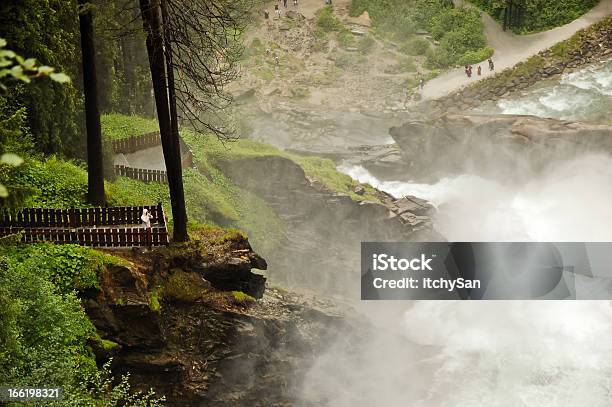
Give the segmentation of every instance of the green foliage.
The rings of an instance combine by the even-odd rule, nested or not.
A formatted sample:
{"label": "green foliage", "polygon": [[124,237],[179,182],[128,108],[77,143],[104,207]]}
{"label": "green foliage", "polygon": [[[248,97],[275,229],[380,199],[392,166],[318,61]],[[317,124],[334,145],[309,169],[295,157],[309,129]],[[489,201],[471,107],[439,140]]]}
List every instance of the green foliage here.
{"label": "green foliage", "polygon": [[[408,55],[426,55],[429,68],[441,68],[455,65],[460,58],[466,53],[481,52],[486,45],[486,39],[484,33],[484,27],[478,11],[470,8],[454,8],[451,1],[445,0],[353,0],[350,11],[352,15],[358,15],[367,10],[378,33],[391,39],[402,43],[400,50]],[[432,36],[441,43],[434,52],[427,40],[413,36],[417,30],[425,30],[431,32]]]}
{"label": "green foliage", "polygon": [[323,30],[324,32],[341,31],[345,28],[341,22],[333,15],[333,7],[328,5],[323,8],[319,12],[317,16],[316,23],[317,27]]}
{"label": "green foliage", "polygon": [[103,136],[108,139],[121,139],[136,135],[159,131],[159,126],[156,120],[151,119],[138,116],[133,116],[114,113],[101,115],[101,121]]}
{"label": "green foliage", "polygon": [[346,30],[342,30],[338,35],[337,38],[341,46],[345,47],[345,48],[354,44],[355,43],[355,39],[353,35],[350,31]]}
{"label": "green foliage", "polygon": [[86,340],[95,336],[94,328],[83,311],[76,295],[72,292],[61,294],[37,267],[36,259],[24,262],[13,259],[9,261],[5,259],[0,267],[0,303],[4,305],[0,309],[0,372],[0,382],[16,386],[23,385],[31,386],[54,385],[65,385],[69,387],[77,385],[85,374],[96,370],[95,361],[86,346]]}
{"label": "green foliage", "polygon": [[32,79],[37,78],[48,77],[52,80],[59,83],[70,83],[70,77],[63,73],[55,72],[54,68],[47,66],[42,66],[37,63],[36,59],[32,58],[26,59],[12,51],[5,48],[7,44],[6,40],[0,37],[0,90],[5,92],[8,88],[6,84],[12,80],[20,81],[26,83],[31,83]]}
{"label": "green foliage", "polygon": [[440,41],[440,45],[431,60],[435,66],[444,67],[460,64],[460,60],[472,59],[490,52],[485,49],[486,45],[486,39],[484,35],[484,27],[478,11],[473,9],[463,8],[458,9],[448,9],[434,17],[431,22],[431,28],[432,36]]}
{"label": "green foliage", "polygon": [[241,291],[232,291],[231,293],[233,297],[234,302],[239,305],[245,305],[247,304],[256,302],[255,298]]}
{"label": "green foliage", "polygon": [[[521,26],[516,29],[522,33],[528,33],[546,30],[566,24],[576,19],[588,11],[598,3],[598,0],[524,0],[525,10],[522,15]],[[501,22],[503,21],[506,4],[504,0],[472,0],[472,2]]]}
{"label": "green foliage", "polygon": [[426,39],[419,37],[413,37],[407,41],[400,47],[400,51],[409,55],[416,56],[421,55],[425,55],[430,48],[430,43]]}
{"label": "green foliage", "polygon": [[57,207],[83,207],[87,190],[87,175],[85,170],[70,162],[61,160],[55,157],[51,157],[44,161],[38,159],[34,157],[26,157],[25,163],[21,166],[12,170],[6,171],[0,168],[0,182],[4,182],[8,185],[9,193],[21,198],[18,203],[13,202],[12,206]]}
{"label": "green foliage", "polygon": [[488,46],[475,51],[468,51],[459,58],[456,63],[461,66],[466,65],[475,64],[486,60],[493,55],[494,51],[491,47]]}
{"label": "green foliage", "polygon": [[[26,55],[44,65],[53,67],[75,78],[78,71],[78,32],[76,6],[75,2],[68,2],[44,0],[5,0],[2,5],[3,9],[0,15],[0,37],[5,38],[12,50],[19,54]],[[73,83],[59,83],[48,80],[40,80],[27,84],[23,83],[11,87],[4,95],[11,110],[15,111],[22,107],[26,107],[28,112],[28,125],[34,138],[36,147],[46,153],[54,153],[77,155],[82,152],[77,122],[82,107]],[[50,68],[44,68],[48,73]],[[63,75],[60,80],[66,79]]]}
{"label": "green foliage", "polygon": [[47,244],[19,245],[0,245],[0,255],[18,263],[24,264],[37,270],[38,274],[46,280],[52,282],[61,293],[69,293],[75,290],[81,290],[98,287],[98,274],[106,265],[117,264],[123,264],[120,259],[102,253],[94,250],[75,245],[61,245]]}

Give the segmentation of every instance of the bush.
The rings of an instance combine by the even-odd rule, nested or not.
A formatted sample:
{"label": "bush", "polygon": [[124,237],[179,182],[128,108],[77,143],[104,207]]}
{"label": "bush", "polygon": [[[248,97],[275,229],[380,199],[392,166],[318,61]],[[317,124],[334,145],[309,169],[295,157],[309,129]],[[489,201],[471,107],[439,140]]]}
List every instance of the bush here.
{"label": "bush", "polygon": [[[521,27],[512,27],[516,31],[524,33],[535,32],[549,29],[566,24],[581,16],[597,4],[599,0],[525,0],[525,10],[522,15]],[[494,1],[488,0],[472,0],[472,2],[502,23],[504,16],[505,2],[498,0]]]}
{"label": "bush", "polygon": [[340,45],[346,48],[347,47],[353,45],[355,41],[354,37],[350,31],[346,30],[342,30],[338,35],[337,38]]}
{"label": "bush", "polygon": [[423,38],[418,37],[414,37],[407,41],[400,47],[400,51],[406,54],[414,56],[421,55],[425,55],[427,51],[431,48],[429,41]]}
{"label": "bush", "polygon": [[475,64],[486,60],[493,55],[494,51],[491,47],[488,46],[475,51],[468,51],[459,58],[456,63],[461,66]]}
{"label": "bush", "polygon": [[336,31],[340,31],[344,28],[342,24],[333,14],[333,8],[328,5],[323,8],[319,13],[317,17],[316,24],[321,29],[326,32]]}

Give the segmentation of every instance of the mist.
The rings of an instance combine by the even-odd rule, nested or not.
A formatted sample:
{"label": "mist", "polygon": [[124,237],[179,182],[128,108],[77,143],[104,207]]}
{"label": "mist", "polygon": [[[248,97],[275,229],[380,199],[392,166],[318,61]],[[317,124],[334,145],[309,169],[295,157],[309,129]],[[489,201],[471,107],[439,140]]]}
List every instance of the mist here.
{"label": "mist", "polygon": [[[316,360],[303,385],[301,398],[313,405],[364,407],[374,405],[424,407],[552,407],[600,407],[612,405],[612,307],[610,301],[491,301],[487,302],[431,301],[399,302],[368,301],[355,305],[368,322],[357,332],[343,332],[327,352]],[[480,162],[479,171],[466,167],[466,171],[446,174],[433,182],[378,179],[361,165],[341,165],[340,170],[361,182],[368,183],[397,197],[412,195],[429,200],[439,210],[434,217],[434,228],[450,241],[612,241],[612,155],[605,153],[556,152],[533,163],[534,157],[514,156],[517,172],[496,166],[496,162]],[[473,155],[480,157],[495,149],[495,145],[482,145]],[[589,77],[601,81],[600,75],[573,75],[574,82]],[[537,114],[524,105],[521,114]]]}

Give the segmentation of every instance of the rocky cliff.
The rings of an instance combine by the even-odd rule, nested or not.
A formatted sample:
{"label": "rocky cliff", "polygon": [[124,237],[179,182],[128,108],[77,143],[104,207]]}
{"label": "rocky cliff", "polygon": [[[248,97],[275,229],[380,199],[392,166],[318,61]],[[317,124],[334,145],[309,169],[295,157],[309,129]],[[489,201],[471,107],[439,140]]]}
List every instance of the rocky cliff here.
{"label": "rocky cliff", "polygon": [[[266,156],[230,160],[219,163],[223,171],[237,185],[256,194],[268,202],[286,223],[286,234],[278,249],[271,253],[263,253],[271,265],[270,278],[283,284],[303,286],[333,295],[337,294],[353,298],[359,296],[360,246],[361,241],[400,241],[441,240],[440,236],[432,230],[431,216],[435,209],[426,202],[414,197],[394,198],[382,192],[378,194],[378,202],[353,200],[350,196],[331,191],[319,182],[309,179],[299,165],[288,159],[276,156]],[[361,191],[359,186],[354,189],[358,195]]]}
{"label": "rocky cliff", "polygon": [[491,171],[520,175],[521,171],[537,170],[552,160],[570,158],[585,152],[612,151],[612,126],[562,121],[526,116],[500,115],[495,116],[448,114],[430,120],[409,122],[399,127],[391,128],[390,133],[400,148],[402,156],[410,165],[414,176],[441,176],[445,174],[485,169]]}
{"label": "rocky cliff", "polygon": [[[247,240],[239,234],[231,232],[207,231],[201,239],[184,245],[155,250],[146,254],[122,255],[130,261],[130,266],[116,266],[105,271],[101,277],[101,286],[98,291],[86,293],[83,305],[107,346],[95,350],[101,362],[113,356],[112,370],[117,375],[130,372],[130,380],[136,389],[154,388],[158,394],[165,395],[169,406],[263,406],[286,405],[293,403],[301,378],[324,345],[346,328],[349,321],[336,307],[327,302],[308,299],[277,289],[269,289],[265,294],[256,288],[253,293],[262,297],[259,301],[241,291],[226,291],[238,287],[257,287],[262,277],[250,272],[251,267],[264,268],[266,263],[251,250]],[[225,288],[219,290],[219,280]]]}

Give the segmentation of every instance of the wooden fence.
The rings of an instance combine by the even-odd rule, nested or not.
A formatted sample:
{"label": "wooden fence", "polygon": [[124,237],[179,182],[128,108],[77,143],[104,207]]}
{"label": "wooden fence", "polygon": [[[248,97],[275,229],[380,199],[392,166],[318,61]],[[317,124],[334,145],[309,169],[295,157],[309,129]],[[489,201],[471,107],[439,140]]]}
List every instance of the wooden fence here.
{"label": "wooden fence", "polygon": [[146,228],[140,227],[118,228],[79,228],[75,229],[63,228],[34,228],[12,227],[0,227],[0,237],[21,233],[21,241],[24,243],[35,243],[50,242],[62,244],[77,244],[90,247],[128,247],[143,246],[147,247],[169,245],[168,233],[166,227],[158,227]]}
{"label": "wooden fence", "polygon": [[114,171],[116,176],[122,176],[146,182],[152,182],[167,183],[167,175],[166,171],[162,170],[154,170],[148,169],[136,168],[120,165],[114,165]]}
{"label": "wooden fence", "polygon": [[27,208],[15,211],[6,211],[0,214],[0,227],[43,228],[61,227],[70,228],[119,225],[137,225],[142,223],[140,218],[144,209],[148,210],[153,218],[153,222],[165,228],[166,224],[162,204],[154,206],[115,207],[76,208],[66,209],[44,208]]}
{"label": "wooden fence", "polygon": [[[112,140],[112,148],[114,153],[120,153],[129,154],[141,150],[154,147],[161,145],[161,136],[159,132],[153,132],[121,139]],[[179,138],[179,142],[181,158],[181,161],[183,168],[193,167],[193,155],[188,146],[182,138]]]}
{"label": "wooden fence", "polygon": [[159,132],[153,132],[135,136],[131,136],[127,138],[112,140],[112,146],[113,152],[126,154],[133,153],[139,150],[145,149],[161,145],[161,137]]}

